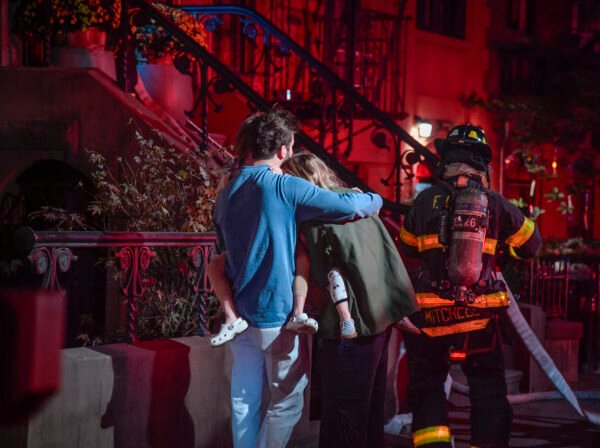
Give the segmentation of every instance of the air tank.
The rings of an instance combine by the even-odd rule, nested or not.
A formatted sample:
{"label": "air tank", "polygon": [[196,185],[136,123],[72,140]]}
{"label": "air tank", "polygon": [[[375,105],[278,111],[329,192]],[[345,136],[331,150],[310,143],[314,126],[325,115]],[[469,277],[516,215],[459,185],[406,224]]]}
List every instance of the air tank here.
{"label": "air tank", "polygon": [[448,278],[454,286],[469,288],[479,280],[482,267],[482,256],[488,221],[488,198],[484,192],[473,188],[465,188],[458,191],[454,201],[454,211],[452,217],[449,258],[448,259]]}

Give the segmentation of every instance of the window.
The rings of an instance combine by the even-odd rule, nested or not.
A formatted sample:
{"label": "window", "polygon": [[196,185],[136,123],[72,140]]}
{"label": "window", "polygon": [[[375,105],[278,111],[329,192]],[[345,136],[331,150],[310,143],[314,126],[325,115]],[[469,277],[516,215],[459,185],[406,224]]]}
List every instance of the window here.
{"label": "window", "polygon": [[501,64],[501,87],[504,94],[514,95],[526,93],[542,95],[546,87],[546,76],[548,64],[545,58],[540,55],[530,51],[521,51],[517,50],[513,51],[508,50],[500,52]]}
{"label": "window", "polygon": [[579,34],[593,34],[595,30],[597,30],[600,24],[600,5],[598,2],[587,0],[579,0],[574,2],[572,9],[572,31]]}
{"label": "window", "polygon": [[460,39],[465,39],[465,34],[466,0],[417,0],[417,20],[416,24],[418,29],[424,30]]}
{"label": "window", "polygon": [[533,32],[534,22],[534,0],[508,0],[507,27],[514,30],[524,32],[529,35]]}

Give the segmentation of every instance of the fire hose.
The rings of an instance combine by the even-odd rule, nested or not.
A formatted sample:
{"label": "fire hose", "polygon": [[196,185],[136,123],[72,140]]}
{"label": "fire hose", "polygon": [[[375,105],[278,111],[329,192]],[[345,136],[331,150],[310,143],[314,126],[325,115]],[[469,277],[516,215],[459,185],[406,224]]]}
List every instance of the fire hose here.
{"label": "fire hose", "polygon": [[[507,312],[509,318],[521,340],[533,358],[555,387],[556,391],[539,392],[508,395],[508,399],[511,404],[521,404],[534,401],[552,400],[564,398],[575,410],[578,414],[592,424],[600,426],[600,414],[587,411],[581,407],[578,399],[600,399],[600,392],[594,391],[573,391],[525,319],[508,285],[505,286],[511,300]],[[412,414],[398,414],[386,424],[385,429],[386,433],[399,434],[412,423]],[[468,395],[470,389],[467,385],[451,381],[451,390],[464,395]],[[501,273],[497,271],[496,278],[506,283]],[[448,397],[450,389],[446,389],[446,396]],[[405,355],[402,351],[399,358]],[[447,381],[452,379],[450,374]]]}
{"label": "fire hose", "polygon": [[[525,319],[507,284],[507,289],[510,299],[510,303],[507,314],[517,333],[530,354],[558,391],[508,395],[509,403],[516,404],[533,401],[557,399],[564,397],[578,414],[594,425],[600,425],[600,414],[587,411],[581,407],[578,398],[585,399],[600,399],[600,393],[587,391],[574,392],[568,384],[552,359],[540,342]],[[468,385],[453,383],[451,389],[462,394],[468,394]],[[501,273],[497,271],[496,275],[498,279],[506,283]]]}

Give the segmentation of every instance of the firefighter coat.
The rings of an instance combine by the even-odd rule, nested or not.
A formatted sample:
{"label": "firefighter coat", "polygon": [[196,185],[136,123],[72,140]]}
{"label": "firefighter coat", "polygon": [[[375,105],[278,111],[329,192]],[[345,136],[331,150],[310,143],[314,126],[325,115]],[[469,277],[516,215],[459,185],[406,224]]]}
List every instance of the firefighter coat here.
{"label": "firefighter coat", "polygon": [[[541,237],[538,228],[534,222],[526,217],[518,208],[497,192],[483,188],[479,182],[469,179],[467,186],[483,189],[488,198],[489,225],[484,242],[480,280],[474,288],[475,297],[473,302],[465,305],[456,305],[448,287],[447,268],[449,249],[440,237],[442,214],[451,212],[455,190],[439,183],[420,193],[406,217],[400,235],[401,243],[406,255],[419,258],[421,266],[419,277],[414,281],[418,302],[422,310],[417,316],[410,318],[421,328],[424,333],[432,337],[468,332],[486,328],[492,312],[508,307],[509,299],[503,283],[494,281],[493,275],[499,250],[506,249],[515,259],[525,259],[534,256],[541,246]],[[446,184],[454,185],[457,179],[446,179]]]}

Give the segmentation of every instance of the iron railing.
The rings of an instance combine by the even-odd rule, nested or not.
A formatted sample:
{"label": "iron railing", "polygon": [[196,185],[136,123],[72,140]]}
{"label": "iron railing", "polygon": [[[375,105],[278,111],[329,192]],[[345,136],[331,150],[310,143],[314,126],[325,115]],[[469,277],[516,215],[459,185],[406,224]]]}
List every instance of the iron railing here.
{"label": "iron railing", "polygon": [[[152,232],[107,232],[85,231],[35,231],[27,227],[17,229],[14,240],[18,242],[18,252],[29,253],[28,259],[35,273],[42,276],[41,288],[57,289],[61,287],[61,280],[70,270],[72,265],[86,249],[107,249],[109,253],[104,260],[104,266],[107,260],[113,260],[105,270],[107,274],[118,273],[121,280],[120,292],[127,302],[126,325],[126,336],[129,341],[136,340],[136,324],[140,315],[139,303],[146,290],[151,279],[151,266],[159,248],[174,248],[185,249],[187,261],[181,260],[178,269],[188,272],[193,277],[192,298],[198,302],[200,333],[209,332],[204,300],[211,289],[205,268],[215,252],[216,237],[214,233]],[[78,287],[85,288],[86,284]]]}

